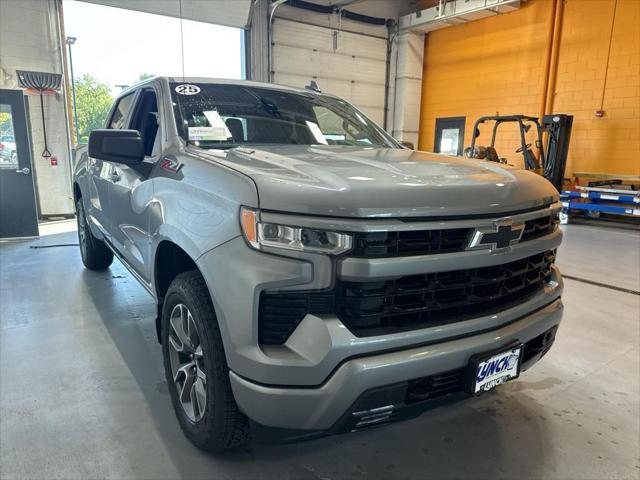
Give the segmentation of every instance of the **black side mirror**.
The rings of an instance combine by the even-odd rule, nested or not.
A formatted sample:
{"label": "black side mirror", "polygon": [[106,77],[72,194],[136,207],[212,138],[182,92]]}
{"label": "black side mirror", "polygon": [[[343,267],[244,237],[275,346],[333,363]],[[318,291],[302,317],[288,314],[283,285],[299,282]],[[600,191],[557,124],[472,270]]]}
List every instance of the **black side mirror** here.
{"label": "black side mirror", "polygon": [[480,132],[479,128],[475,128],[474,132],[474,136],[475,138],[479,137],[481,132]]}
{"label": "black side mirror", "polygon": [[140,132],[133,130],[100,129],[91,131],[89,138],[88,151],[88,155],[93,158],[129,165],[137,165],[141,163],[144,158],[144,147]]}
{"label": "black side mirror", "polygon": [[406,141],[400,141],[400,143],[403,147],[411,150],[415,150],[414,144],[412,142]]}

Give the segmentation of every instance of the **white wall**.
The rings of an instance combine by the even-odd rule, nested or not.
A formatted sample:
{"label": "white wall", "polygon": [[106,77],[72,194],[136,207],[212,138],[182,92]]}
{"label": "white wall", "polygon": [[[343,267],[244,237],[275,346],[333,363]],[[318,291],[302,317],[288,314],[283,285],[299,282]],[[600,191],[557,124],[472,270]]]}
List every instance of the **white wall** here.
{"label": "white wall", "polygon": [[[63,68],[56,0],[0,0],[0,88],[20,88],[15,70],[21,70],[62,73]],[[66,102],[63,82],[58,94],[45,97],[44,101],[47,135],[49,150],[58,160],[58,167],[51,166],[50,160],[42,157],[42,152],[44,148],[40,102],[38,96],[28,96],[28,116],[30,116],[32,151],[39,202],[39,212],[41,216],[63,215],[72,214],[74,210],[70,177],[70,154]]]}

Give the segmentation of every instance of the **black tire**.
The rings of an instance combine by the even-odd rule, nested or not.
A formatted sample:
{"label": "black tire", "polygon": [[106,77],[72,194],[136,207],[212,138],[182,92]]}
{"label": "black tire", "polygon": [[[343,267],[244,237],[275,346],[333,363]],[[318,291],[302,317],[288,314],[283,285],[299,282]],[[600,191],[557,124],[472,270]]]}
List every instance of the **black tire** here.
{"label": "black tire", "polygon": [[[229,370],[226,360],[222,340],[213,305],[205,281],[198,271],[190,271],[178,275],[172,282],[165,296],[162,313],[161,337],[166,378],[173,406],[180,425],[186,437],[196,446],[206,451],[216,453],[236,448],[247,444],[249,440],[249,423],[247,418],[238,408],[234,398],[229,379]],[[204,411],[200,412],[201,418],[195,421],[189,416],[180,400],[177,386],[173,376],[171,354],[176,355],[175,350],[170,344],[169,334],[176,335],[170,321],[172,313],[181,305],[185,306],[195,322],[197,336],[202,356],[202,369],[206,376],[206,399]]]}
{"label": "black tire", "polygon": [[113,261],[113,253],[109,249],[104,242],[94,237],[88,224],[81,197],[76,204],[76,208],[78,228],[78,236],[82,260],[85,267],[91,270],[103,270],[109,267]]}

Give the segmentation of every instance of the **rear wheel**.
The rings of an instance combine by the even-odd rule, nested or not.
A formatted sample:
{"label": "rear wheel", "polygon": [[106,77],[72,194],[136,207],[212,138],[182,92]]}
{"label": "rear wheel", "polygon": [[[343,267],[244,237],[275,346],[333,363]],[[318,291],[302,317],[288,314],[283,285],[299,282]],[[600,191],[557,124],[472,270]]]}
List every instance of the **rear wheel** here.
{"label": "rear wheel", "polygon": [[91,270],[103,270],[109,267],[113,260],[113,253],[109,249],[104,242],[96,238],[92,233],[88,224],[83,204],[81,198],[77,201],[76,206],[78,229],[78,237],[82,260],[85,267]]}
{"label": "rear wheel", "polygon": [[165,297],[162,315],[162,341],[165,371],[173,406],[182,430],[192,443],[201,449],[213,452],[222,452],[242,445],[248,442],[249,427],[247,418],[239,411],[232,393],[222,341],[214,309],[205,282],[199,272],[193,271],[179,274],[171,284]]}

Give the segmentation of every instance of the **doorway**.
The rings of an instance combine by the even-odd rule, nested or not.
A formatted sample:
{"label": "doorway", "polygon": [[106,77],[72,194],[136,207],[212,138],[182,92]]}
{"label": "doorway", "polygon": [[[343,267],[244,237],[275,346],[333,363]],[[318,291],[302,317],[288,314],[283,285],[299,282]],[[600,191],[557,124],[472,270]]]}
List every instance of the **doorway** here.
{"label": "doorway", "polygon": [[436,119],[434,150],[435,153],[440,153],[449,155],[462,156],[464,145],[464,134],[466,117],[445,117]]}
{"label": "doorway", "polygon": [[0,239],[34,237],[39,236],[31,151],[28,133],[25,99],[22,90],[0,89]]}

